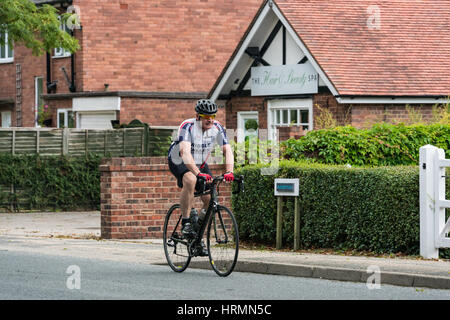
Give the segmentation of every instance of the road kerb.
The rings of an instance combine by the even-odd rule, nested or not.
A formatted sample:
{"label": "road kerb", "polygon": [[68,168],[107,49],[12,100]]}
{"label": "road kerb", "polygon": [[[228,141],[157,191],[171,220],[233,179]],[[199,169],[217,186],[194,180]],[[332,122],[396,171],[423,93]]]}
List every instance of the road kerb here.
{"label": "road kerb", "polygon": [[[357,282],[366,283],[370,275],[365,270],[349,269],[345,268],[290,264],[278,263],[267,263],[247,261],[239,261],[233,271],[242,272],[290,276],[331,280]],[[450,278],[435,276],[431,276],[390,272],[381,272],[381,284],[412,287],[423,287],[437,289],[450,289]],[[189,267],[201,269],[211,269],[208,259],[201,261],[192,261]]]}

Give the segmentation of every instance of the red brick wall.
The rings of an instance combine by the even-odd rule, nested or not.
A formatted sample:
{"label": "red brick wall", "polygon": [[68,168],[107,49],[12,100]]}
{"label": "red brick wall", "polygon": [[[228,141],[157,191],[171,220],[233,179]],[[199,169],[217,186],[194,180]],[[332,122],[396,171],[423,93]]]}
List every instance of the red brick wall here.
{"label": "red brick wall", "polygon": [[[101,179],[101,237],[107,239],[131,239],[162,238],[164,220],[166,212],[173,204],[178,203],[181,189],[177,187],[176,180],[169,171],[166,157],[142,157],[140,158],[118,158],[104,159],[100,165]],[[231,192],[230,185],[222,183],[219,188],[219,202],[223,205],[231,207]],[[211,165],[210,168],[215,176],[224,172],[224,165]],[[196,197],[196,208],[201,208],[201,201]]]}
{"label": "red brick wall", "polygon": [[[384,105],[370,104],[339,104],[332,94],[326,93],[320,93],[313,96],[313,112],[315,127],[317,129],[316,123],[317,118],[321,116],[321,112],[318,106],[324,110],[330,111],[337,125],[345,125],[349,124],[355,127],[360,128],[369,127],[376,123],[384,122],[393,123],[403,122],[407,124],[411,120],[406,105],[398,104],[388,104]],[[227,128],[232,129],[237,129],[237,113],[241,111],[258,111],[260,129],[267,128],[267,97],[257,97],[245,96],[243,97],[233,97],[226,102],[226,120]],[[432,105],[410,105],[410,107],[420,114],[424,122],[429,122],[432,118]]]}
{"label": "red brick wall", "polygon": [[[16,100],[16,65],[20,63],[22,70],[22,126],[34,126],[35,94],[35,76],[44,76],[45,72],[45,57],[33,57],[30,50],[23,46],[14,46],[14,60],[12,63],[0,64],[0,98],[6,98]],[[14,108],[11,116],[12,118],[12,126],[16,126],[16,113]]]}
{"label": "red brick wall", "polygon": [[[195,106],[198,99],[169,99],[165,100],[140,98],[122,98],[121,102],[120,123],[128,123],[134,119],[138,119],[149,124],[151,126],[179,126],[183,120],[195,117]],[[219,109],[217,116],[217,120],[224,124],[225,114],[225,109]]]}
{"label": "red brick wall", "polygon": [[67,99],[53,100],[53,99],[45,102],[49,107],[52,112],[52,123],[51,127],[57,127],[57,110],[60,109],[71,109],[72,107],[72,99]]}
{"label": "red brick wall", "polygon": [[163,1],[121,0],[98,1],[94,0],[76,0],[72,3],[80,7],[83,30],[83,63],[84,67],[82,71],[83,87],[85,91],[102,91],[105,83],[110,83],[109,91],[127,90],[137,91],[206,92],[210,90],[263,1],[259,0],[236,0],[218,1],[193,0],[187,1],[167,0]]}
{"label": "red brick wall", "polygon": [[[14,62],[0,65],[0,99],[8,98],[16,100],[15,77],[16,64],[21,64],[22,70],[22,127],[34,127],[35,123],[35,77],[43,77],[43,94],[47,93],[46,85],[47,79],[47,65],[45,53],[38,57],[32,55],[31,50],[22,45],[18,44],[14,46]],[[51,57],[51,81],[58,81],[56,93],[68,93],[69,89],[62,71],[60,67],[65,67],[70,81],[71,79],[71,57],[57,58]],[[75,70],[77,74],[81,74],[82,66],[82,49],[75,54]],[[75,30],[74,36],[79,40],[80,45],[82,45],[82,30]],[[77,76],[76,81],[77,88],[79,91],[82,87],[82,79]],[[15,106],[12,115],[12,125],[16,126]]]}
{"label": "red brick wall", "polygon": [[[339,104],[332,94],[327,94],[321,93],[323,94],[318,94],[314,95],[313,102],[313,115],[315,120],[323,111],[319,110],[321,108],[325,110],[329,110],[332,114],[335,121],[337,125],[343,125],[350,124],[351,119],[350,118],[350,114],[349,105]],[[313,122],[316,123],[316,121]]]}
{"label": "red brick wall", "polygon": [[1,63],[0,66],[0,99],[11,99],[15,97],[15,65],[12,61],[12,63]]}
{"label": "red brick wall", "polygon": [[[20,64],[22,68],[22,127],[34,127],[35,123],[35,77],[43,77],[43,93],[47,94],[46,84],[47,80],[47,70],[46,53],[38,57],[32,56],[31,50],[22,45],[16,45],[14,48],[14,60],[12,63],[0,64],[0,99],[12,99],[16,102],[16,91],[15,87],[16,71],[16,64]],[[56,93],[68,93],[69,89],[62,71],[60,67],[65,67],[70,81],[71,79],[71,57],[63,58],[51,58],[51,73],[52,81],[58,81]],[[81,59],[78,58],[79,52],[75,56],[76,71],[81,69]],[[16,126],[16,115],[14,106],[12,117],[12,126]],[[45,102],[51,106],[55,103]],[[77,86],[80,79],[76,78]]]}
{"label": "red brick wall", "polygon": [[226,106],[226,125],[228,129],[237,129],[237,113],[241,111],[258,111],[258,118],[259,128],[263,129],[267,129],[267,102],[264,97],[250,97],[246,96],[244,97],[234,97],[227,101]]}
{"label": "red brick wall", "polygon": [[[382,122],[397,123],[402,122],[407,124],[411,121],[411,117],[408,112],[406,105],[389,104],[385,105],[355,105],[357,104],[351,106],[351,124],[358,128],[364,128],[372,126],[373,124]],[[432,105],[410,105],[420,116],[424,122],[432,121]]]}

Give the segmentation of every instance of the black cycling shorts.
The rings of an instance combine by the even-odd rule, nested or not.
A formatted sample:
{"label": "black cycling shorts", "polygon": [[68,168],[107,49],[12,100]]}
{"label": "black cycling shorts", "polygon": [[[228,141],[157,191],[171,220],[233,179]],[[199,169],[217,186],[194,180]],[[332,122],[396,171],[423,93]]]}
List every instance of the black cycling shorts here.
{"label": "black cycling shorts", "polygon": [[[182,188],[183,186],[182,180],[185,173],[190,171],[186,166],[184,163],[178,164],[178,165],[173,163],[171,159],[169,158],[168,160],[169,168],[172,174],[176,177],[177,181],[178,188]],[[198,164],[197,166],[200,170],[201,173],[205,173],[211,175],[212,177],[212,174],[207,164],[205,163],[202,169]],[[199,191],[202,185],[202,184],[197,181],[196,188],[197,191]]]}

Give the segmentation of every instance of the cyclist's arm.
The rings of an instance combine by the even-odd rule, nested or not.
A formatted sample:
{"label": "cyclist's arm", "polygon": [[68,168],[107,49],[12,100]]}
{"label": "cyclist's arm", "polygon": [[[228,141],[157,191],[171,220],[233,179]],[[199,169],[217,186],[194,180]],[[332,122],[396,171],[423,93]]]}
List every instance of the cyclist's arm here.
{"label": "cyclist's arm", "polygon": [[234,168],[234,157],[233,152],[229,143],[222,145],[222,149],[224,156],[225,154],[225,158],[226,164],[225,162],[226,168],[226,172],[233,172]]}
{"label": "cyclist's arm", "polygon": [[200,173],[200,171],[197,167],[191,153],[191,143],[187,141],[182,141],[179,143],[180,149],[180,154],[182,158],[183,162],[190,171],[196,176]]}

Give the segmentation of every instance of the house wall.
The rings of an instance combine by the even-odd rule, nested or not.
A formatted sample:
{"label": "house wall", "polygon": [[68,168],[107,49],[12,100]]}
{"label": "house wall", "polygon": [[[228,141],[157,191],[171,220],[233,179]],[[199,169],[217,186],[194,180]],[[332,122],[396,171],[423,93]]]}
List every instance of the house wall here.
{"label": "house wall", "polygon": [[[45,72],[45,58],[30,56],[31,51],[23,46],[15,46],[14,51],[14,60],[12,63],[0,64],[0,89],[2,97],[12,99],[17,102],[16,95],[16,67],[19,63],[21,66],[21,86],[22,90],[21,101],[22,126],[34,126],[35,96],[35,77],[44,76]],[[12,113],[12,126],[16,126],[17,124],[16,105]]]}
{"label": "house wall", "polygon": [[52,122],[51,127],[57,127],[57,110],[60,109],[71,109],[72,107],[72,100],[70,99],[50,99],[52,100],[48,100],[45,102],[49,107],[52,112]]}
{"label": "house wall", "polygon": [[[121,0],[102,1],[86,0],[74,0],[73,5],[79,7],[82,30],[75,30],[75,36],[79,41],[82,49],[75,53],[76,91],[104,91],[105,84],[109,84],[109,91],[168,92],[206,94],[219,74],[259,7],[262,0],[232,0],[224,2],[196,0],[182,2],[174,0],[161,1]],[[0,99],[15,99],[15,63],[22,63],[23,98],[22,109],[23,118],[22,126],[34,126],[35,91],[34,84],[34,76],[42,76],[46,85],[46,56],[32,57],[31,51],[16,44],[14,62],[10,64],[0,64]],[[135,100],[131,112],[123,108],[121,117],[127,121],[142,115],[141,120],[156,125],[178,125],[185,117],[190,117],[191,103],[189,99],[182,101],[151,101],[144,99],[140,101]],[[71,79],[71,58],[52,58],[52,80],[58,80],[56,93],[68,93],[69,89],[61,69],[63,65]],[[45,103],[55,107],[55,102],[48,99]],[[171,117],[163,109],[167,107],[170,112]],[[14,127],[16,116],[12,114]],[[133,104],[124,101],[125,106]]]}
{"label": "house wall", "polygon": [[[371,105],[355,104],[351,106],[351,124],[358,128],[365,128],[377,123],[384,122],[395,123],[402,122],[407,124],[415,117],[407,111],[407,105],[388,104],[384,105]],[[414,110],[413,113],[417,112],[418,117],[421,117],[424,122],[431,121],[433,116],[432,111],[433,104],[416,105],[413,104],[408,106]]]}
{"label": "house wall", "polygon": [[[135,158],[116,158],[104,159],[100,165],[101,179],[101,237],[105,239],[131,239],[162,238],[165,214],[172,205],[179,202],[181,188],[177,187],[176,180],[169,171],[166,157],[147,157]],[[225,183],[221,183],[219,191],[219,203],[231,208],[231,186]],[[213,175],[222,174],[225,169],[224,165],[210,165]],[[202,203],[197,197],[194,204],[197,209],[201,209]]]}
{"label": "house wall", "polygon": [[[337,125],[345,125],[349,124],[357,128],[362,128],[369,127],[375,123],[386,122],[393,123],[402,122],[407,123],[411,120],[411,116],[408,111],[406,105],[402,104],[339,104],[331,93],[320,93],[313,96],[313,106],[314,128],[318,129],[317,121],[321,114],[321,109],[330,111]],[[259,126],[262,130],[267,128],[267,101],[273,97],[235,96],[226,101],[226,108],[227,112],[226,119],[226,125],[228,129],[237,129],[237,113],[241,111],[258,111],[259,121]],[[432,120],[432,109],[433,105],[414,105],[409,105],[422,119],[425,122]]]}
{"label": "house wall", "polygon": [[105,83],[109,84],[109,91],[125,90],[153,92],[207,92],[213,84],[259,8],[262,0],[242,0],[212,1],[197,0],[185,1],[168,0],[164,1],[120,0],[103,1],[91,0],[75,0],[74,4],[80,7],[83,30],[83,68],[81,76],[83,80],[83,90],[88,91],[102,91]]}
{"label": "house wall", "polygon": [[[121,102],[120,123],[128,123],[134,119],[138,119],[149,124],[151,126],[179,126],[183,120],[195,117],[195,106],[198,99],[156,99],[134,98],[122,98]],[[223,123],[225,122],[225,109],[219,109],[216,119]]]}
{"label": "house wall", "polygon": [[226,106],[226,125],[227,129],[237,129],[237,123],[238,119],[237,114],[241,111],[258,111],[258,118],[259,128],[263,129],[267,129],[267,100],[263,97],[242,97],[236,96],[227,101]]}
{"label": "house wall", "polygon": [[[14,61],[10,63],[0,63],[0,99],[12,99],[16,102],[16,65],[20,63],[22,71],[21,75],[22,81],[22,127],[35,127],[35,77],[43,77],[43,94],[47,93],[46,85],[47,79],[47,64],[46,53],[38,57],[32,55],[31,50],[17,43],[14,47]],[[70,81],[71,77],[71,57],[55,58],[51,56],[51,77],[52,81],[57,81],[57,86],[56,93],[66,93],[70,92],[61,68],[65,67]],[[80,52],[75,55],[76,74],[80,74],[82,66],[81,61],[82,56]],[[12,126],[17,126],[16,117],[16,105],[13,109],[9,108],[12,112]],[[81,31],[75,30],[75,36],[77,39],[81,37]],[[76,78],[76,84],[79,85],[79,78]],[[47,101],[45,103],[51,105],[55,104]]]}

